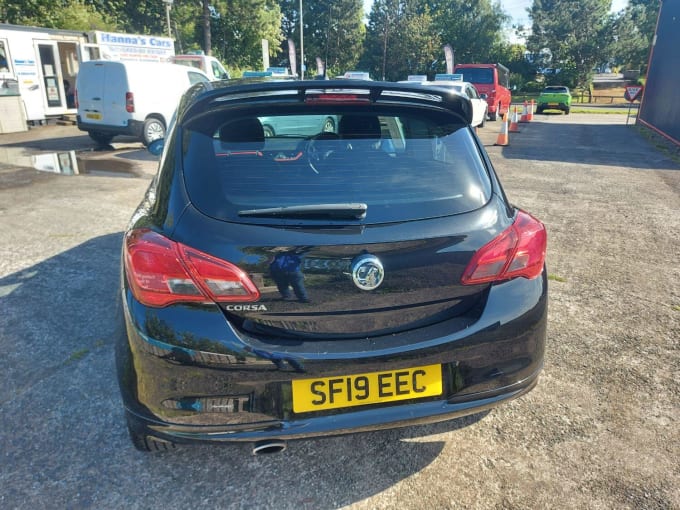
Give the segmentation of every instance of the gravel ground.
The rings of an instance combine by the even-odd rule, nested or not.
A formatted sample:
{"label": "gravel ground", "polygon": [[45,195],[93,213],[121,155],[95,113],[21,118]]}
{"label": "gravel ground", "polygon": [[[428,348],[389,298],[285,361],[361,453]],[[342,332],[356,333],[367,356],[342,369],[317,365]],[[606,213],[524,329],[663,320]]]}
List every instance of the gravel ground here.
{"label": "gravel ground", "polygon": [[[120,234],[147,184],[154,165],[136,145],[121,145],[108,154],[84,154],[85,159],[119,159],[132,162],[125,179],[103,173],[65,177],[0,166],[0,345],[5,363],[0,385],[0,508],[290,508],[329,509],[333,508],[680,509],[679,359],[680,317],[680,164],[645,138],[637,127],[625,126],[625,115],[539,115],[511,136],[509,147],[493,146],[500,124],[491,122],[479,131],[511,200],[546,222],[549,238],[550,303],[546,365],[537,387],[529,394],[487,414],[435,425],[293,443],[281,455],[252,457],[248,446],[184,448],[164,456],[145,455],[133,450],[126,436],[113,368],[111,303],[116,283]],[[28,134],[0,136],[0,152],[6,149],[51,150],[91,146],[74,128],[40,129]]]}

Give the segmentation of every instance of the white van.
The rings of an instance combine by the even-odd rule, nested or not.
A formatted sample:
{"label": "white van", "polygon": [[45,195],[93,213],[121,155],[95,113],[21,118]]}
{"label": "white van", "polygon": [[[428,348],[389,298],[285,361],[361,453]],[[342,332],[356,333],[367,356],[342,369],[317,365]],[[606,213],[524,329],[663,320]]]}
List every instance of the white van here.
{"label": "white van", "polygon": [[211,56],[207,56],[201,53],[197,53],[193,54],[174,55],[169,59],[173,63],[197,68],[206,73],[212,81],[219,80],[226,80],[230,79],[229,73],[217,59]]}
{"label": "white van", "polygon": [[92,139],[101,144],[109,144],[115,135],[130,135],[141,139],[145,145],[156,139],[165,137],[165,131],[182,95],[192,84],[209,81],[208,76],[200,70],[170,63],[108,61],[95,60],[81,63],[76,82],[77,122],[79,129],[87,132]]}

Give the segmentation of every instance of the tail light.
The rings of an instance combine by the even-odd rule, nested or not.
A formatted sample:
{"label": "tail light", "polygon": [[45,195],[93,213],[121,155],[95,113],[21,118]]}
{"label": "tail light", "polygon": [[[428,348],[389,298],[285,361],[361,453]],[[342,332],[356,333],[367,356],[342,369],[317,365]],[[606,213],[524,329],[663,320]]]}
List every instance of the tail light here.
{"label": "tail light", "polygon": [[156,307],[161,307],[178,302],[248,302],[257,301],[260,297],[259,291],[245,273],[233,264],[169,239],[151,230],[143,229],[132,231],[126,235],[124,246],[124,262],[129,284],[135,297],[144,304]]}
{"label": "tail light", "polygon": [[78,93],[77,89],[75,89],[74,94],[74,102],[75,108],[78,108],[79,106],[78,97]]}
{"label": "tail light", "polygon": [[132,92],[126,92],[125,99],[125,107],[127,112],[130,113],[134,113],[135,111],[134,100],[134,96]]}
{"label": "tail light", "polygon": [[499,235],[480,249],[471,260],[463,274],[461,281],[464,285],[470,285],[500,281],[521,277],[532,279],[538,277],[542,272],[545,259],[547,240],[547,234],[544,225],[538,220],[524,211],[519,211],[513,224]]}

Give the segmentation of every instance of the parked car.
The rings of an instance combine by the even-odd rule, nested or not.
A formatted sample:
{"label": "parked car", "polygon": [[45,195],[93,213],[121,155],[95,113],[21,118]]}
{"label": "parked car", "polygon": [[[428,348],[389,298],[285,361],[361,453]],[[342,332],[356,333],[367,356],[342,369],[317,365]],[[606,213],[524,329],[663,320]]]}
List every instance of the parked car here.
{"label": "parked car", "polygon": [[511,92],[509,82],[509,69],[500,63],[495,64],[457,64],[454,69],[454,73],[463,75],[463,80],[474,84],[479,93],[486,94],[487,98],[489,120],[493,121],[509,112],[512,101]]}
{"label": "parked car", "polygon": [[337,117],[326,115],[287,115],[289,116],[259,117],[264,130],[265,137],[286,136],[308,136],[315,135],[321,132],[335,132],[337,127]]}
{"label": "parked car", "polygon": [[[154,141],[149,148],[156,154],[164,146],[158,173],[123,236],[120,329],[116,342],[117,373],[132,443],[142,451],[169,449],[183,442],[249,442],[255,453],[281,451],[289,440],[434,422],[480,412],[524,394],[536,385],[543,363],[547,313],[546,232],[542,223],[507,199],[485,150],[471,128],[472,111],[469,99],[437,87],[358,80],[248,81],[193,86],[181,102],[167,141]],[[265,111],[268,118],[289,115],[338,118],[337,133],[266,138],[260,119]]]}
{"label": "parked car", "polygon": [[398,82],[401,83],[418,83],[428,86],[440,86],[464,95],[469,98],[473,109],[471,125],[474,127],[484,127],[488,113],[487,94],[479,94],[475,86],[471,83],[462,81],[462,75],[450,75],[436,75],[434,81],[429,81],[425,75],[413,75],[408,77],[408,80]]}
{"label": "parked car", "polygon": [[173,63],[197,68],[204,72],[212,81],[230,79],[230,75],[219,60],[214,57],[206,55],[201,51],[196,53],[177,55],[172,56],[170,60]]}
{"label": "parked car", "polygon": [[547,110],[559,110],[568,115],[569,114],[572,101],[572,97],[569,88],[565,86],[547,86],[542,91],[537,100],[536,112],[540,114]]}
{"label": "parked car", "polygon": [[116,135],[125,135],[137,137],[146,145],[155,139],[164,137],[169,122],[183,93],[194,83],[210,81],[208,76],[200,70],[188,66],[169,63],[110,61],[101,60],[81,62],[76,82],[77,124],[80,131],[86,131],[91,138],[102,145],[109,144]]}
{"label": "parked car", "polygon": [[340,79],[345,79],[362,80],[366,80],[371,81],[370,74],[364,71],[348,71],[341,75],[335,78]]}
{"label": "parked car", "polygon": [[476,87],[472,83],[463,81],[440,80],[436,79],[428,84],[436,86],[447,87],[459,93],[463,94],[469,98],[471,102],[473,112],[471,125],[474,127],[484,127],[488,112],[487,94],[479,94]]}

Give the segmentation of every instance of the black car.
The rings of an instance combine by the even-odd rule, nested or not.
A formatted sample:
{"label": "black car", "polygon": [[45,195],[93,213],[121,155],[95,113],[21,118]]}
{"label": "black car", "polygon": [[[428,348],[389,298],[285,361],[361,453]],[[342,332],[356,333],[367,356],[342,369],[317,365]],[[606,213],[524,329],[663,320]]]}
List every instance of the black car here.
{"label": "black car", "polygon": [[[509,203],[483,147],[470,126],[470,100],[452,92],[419,85],[358,80],[260,81],[198,84],[185,94],[164,144],[159,171],[124,235],[121,284],[123,329],[116,348],[118,376],[131,438],[138,450],[161,450],[188,442],[253,442],[257,453],[282,450],[288,440],[441,421],[482,411],[532,390],[543,366],[547,308],[546,233],[543,223]],[[312,135],[264,136],[261,118],[308,116],[338,118],[337,129]]]}

